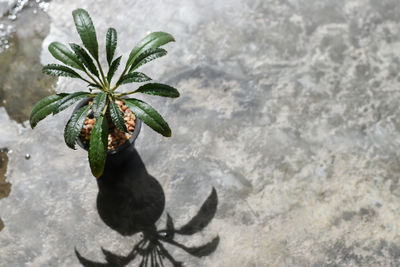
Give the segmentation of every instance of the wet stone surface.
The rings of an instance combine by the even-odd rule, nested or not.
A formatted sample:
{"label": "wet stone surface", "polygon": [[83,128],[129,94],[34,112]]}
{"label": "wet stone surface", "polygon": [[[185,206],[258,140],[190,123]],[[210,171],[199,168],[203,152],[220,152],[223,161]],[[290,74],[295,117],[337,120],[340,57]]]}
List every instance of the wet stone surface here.
{"label": "wet stone surface", "polygon": [[29,117],[30,112],[36,102],[44,97],[54,93],[53,88],[57,79],[48,76],[44,76],[41,71],[42,67],[40,60],[40,56],[42,49],[42,43],[49,31],[49,18],[46,13],[34,6],[28,6],[18,14],[18,18],[12,23],[7,17],[3,18],[0,22],[3,28],[12,27],[11,33],[8,34],[5,50],[0,55],[0,106],[4,106],[12,119],[20,123],[26,121]]}
{"label": "wet stone surface", "polygon": [[[8,196],[11,190],[11,184],[6,181],[6,175],[8,162],[8,158],[7,154],[8,150],[6,149],[0,149],[0,199],[1,199]],[[0,231],[3,229],[4,225],[0,218]]]}
{"label": "wet stone surface", "polygon": [[[165,206],[160,217],[146,233],[156,241],[161,237],[154,233],[167,227],[169,213],[177,230],[198,215],[200,207],[215,187],[218,197],[217,211],[203,230],[189,236],[176,234],[172,240],[191,248],[207,244],[219,235],[219,242],[213,253],[204,257],[193,256],[180,247],[165,243],[165,248],[177,260],[189,266],[224,266],[241,267],[264,266],[400,266],[400,169],[399,165],[400,147],[400,11],[398,0],[332,0],[194,1],[126,1],[71,0],[51,2],[48,10],[50,30],[42,45],[40,58],[42,64],[53,63],[46,46],[53,41],[80,43],[73,24],[71,13],[77,7],[88,8],[97,29],[100,51],[104,51],[105,34],[108,27],[116,27],[120,44],[116,55],[127,55],[136,41],[152,31],[162,30],[173,34],[178,42],[165,46],[170,54],[139,69],[159,81],[179,88],[182,97],[173,100],[147,96],[143,97],[165,117],[173,131],[172,138],[163,138],[144,125],[135,146],[145,167],[135,174],[153,177],[160,185],[153,195],[165,196]],[[7,179],[13,186],[9,196],[0,200],[1,217],[5,225],[0,234],[0,266],[78,266],[85,259],[104,263],[108,252],[130,259],[132,249],[142,238],[129,227],[125,228],[114,221],[116,214],[106,205],[99,209],[96,203],[99,190],[112,196],[116,191],[99,189],[97,181],[91,176],[85,150],[69,150],[63,142],[63,129],[72,109],[46,119],[33,130],[17,125],[10,105],[6,110],[0,106],[0,147],[7,147],[13,151],[9,156]],[[72,92],[85,89],[85,84],[75,80],[60,78],[54,90]],[[131,218],[134,211],[127,208],[121,218]],[[132,191],[117,201],[126,203]],[[141,257],[129,262],[128,266],[136,266]],[[24,159],[27,152],[32,156],[29,160]],[[124,234],[129,229],[133,235]],[[134,89],[127,85],[124,90]]]}

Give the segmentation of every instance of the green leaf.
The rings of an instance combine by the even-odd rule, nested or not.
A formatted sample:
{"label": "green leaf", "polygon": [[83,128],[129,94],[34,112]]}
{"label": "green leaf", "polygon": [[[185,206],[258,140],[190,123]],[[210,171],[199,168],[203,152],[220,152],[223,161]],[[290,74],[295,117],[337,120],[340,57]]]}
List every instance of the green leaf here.
{"label": "green leaf", "polygon": [[72,67],[83,71],[84,69],[83,64],[73,52],[69,50],[67,46],[58,42],[52,42],[49,46],[48,48],[51,54],[57,59],[63,63]]}
{"label": "green leaf", "polygon": [[169,137],[171,136],[171,131],[168,125],[158,112],[148,104],[140,100],[136,99],[124,99],[123,101],[134,114],[141,120],[154,130],[164,136]]}
{"label": "green leaf", "polygon": [[98,44],[97,40],[96,33],[93,23],[87,11],[83,9],[77,9],[72,12],[72,13],[76,28],[79,34],[84,45],[88,50],[90,54],[94,57],[95,60],[98,60]]}
{"label": "green leaf", "polygon": [[105,93],[100,93],[94,98],[92,108],[93,113],[96,118],[100,116],[106,104],[107,96],[107,94]]}
{"label": "green leaf", "polygon": [[111,62],[112,62],[117,45],[117,31],[113,28],[109,28],[106,35],[106,52],[108,65],[110,66]]}
{"label": "green leaf", "polygon": [[108,83],[111,83],[112,78],[114,75],[120,64],[120,59],[121,61],[122,56],[119,57],[112,62],[107,75],[107,79]]}
{"label": "green leaf", "polygon": [[120,130],[128,133],[122,113],[119,108],[117,104],[112,101],[111,101],[109,105],[109,109],[111,118],[115,126]]}
{"label": "green leaf", "polygon": [[160,96],[167,97],[175,98],[180,96],[178,90],[168,85],[156,83],[148,83],[138,88],[138,89],[134,92],[147,94],[152,95],[156,95]]}
{"label": "green leaf", "polygon": [[131,72],[133,73],[129,73],[121,77],[121,78],[117,83],[117,85],[125,84],[135,82],[144,82],[149,81],[152,79],[143,73],[139,72]]}
{"label": "green leaf", "polygon": [[168,52],[164,49],[160,48],[150,48],[139,55],[135,60],[131,66],[129,72],[131,72],[143,65],[155,59],[166,55],[167,53]]}
{"label": "green leaf", "polygon": [[82,78],[79,74],[70,68],[66,66],[55,64],[49,64],[45,66],[44,66],[42,70],[43,73],[53,76],[59,76],[77,78]]}
{"label": "green leaf", "polygon": [[75,149],[75,144],[78,137],[80,133],[85,120],[88,114],[90,109],[90,105],[85,105],[75,112],[71,117],[66,126],[64,130],[64,139],[67,146],[73,149]]}
{"label": "green leaf", "polygon": [[153,32],[148,35],[140,41],[139,42],[132,50],[129,56],[126,66],[126,68],[129,68],[140,54],[147,50],[151,48],[157,48],[170,42],[175,41],[174,37],[170,34],[163,32]]}
{"label": "green leaf", "polygon": [[99,73],[92,59],[88,53],[80,46],[76,44],[72,43],[69,43],[70,47],[71,47],[75,54],[88,70],[97,77],[99,77]]}
{"label": "green leaf", "polygon": [[69,94],[61,93],[63,94],[57,94],[46,97],[39,101],[34,107],[31,112],[29,121],[32,129],[37,125],[37,123],[53,112],[56,107],[58,102]]}
{"label": "green leaf", "polygon": [[98,117],[96,122],[91,133],[90,141],[89,154],[89,162],[92,173],[96,178],[99,178],[103,172],[107,154],[108,140],[108,125],[107,120],[103,116]]}
{"label": "green leaf", "polygon": [[58,104],[56,108],[53,112],[54,115],[67,108],[76,102],[82,99],[87,97],[90,94],[86,92],[77,92],[72,94],[71,94],[62,99]]}
{"label": "green leaf", "polygon": [[91,83],[87,85],[89,86],[87,87],[91,87],[102,90],[103,88],[103,87],[99,85],[94,83]]}

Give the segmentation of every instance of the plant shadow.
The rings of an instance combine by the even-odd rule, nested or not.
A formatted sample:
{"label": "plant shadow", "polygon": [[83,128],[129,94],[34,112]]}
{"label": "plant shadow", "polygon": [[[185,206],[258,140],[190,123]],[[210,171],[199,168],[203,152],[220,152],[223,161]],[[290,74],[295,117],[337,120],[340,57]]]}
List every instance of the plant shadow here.
{"label": "plant shadow", "polygon": [[175,246],[196,257],[208,256],[215,251],[219,243],[219,237],[217,236],[205,244],[197,247],[188,247],[174,240],[175,235],[190,236],[203,230],[213,219],[217,210],[218,197],[214,187],[210,194],[202,205],[197,213],[191,220],[181,227],[175,227],[173,219],[167,212],[166,226],[157,230],[156,223],[163,213],[165,205],[165,195],[160,183],[148,173],[140,156],[134,147],[130,146],[120,153],[108,156],[103,175],[97,180],[99,191],[97,198],[97,210],[104,223],[112,229],[125,236],[130,236],[141,233],[141,240],[135,244],[132,250],[126,256],[118,255],[103,248],[102,249],[106,262],[97,262],[84,258],[75,248],[75,253],[80,263],[86,267],[98,267],[102,266],[117,267],[125,266],[135,260],[139,262],[139,266],[150,266],[155,267],[164,266],[164,262],[168,261],[174,266],[183,266],[183,262],[178,261],[169,253],[164,244]]}

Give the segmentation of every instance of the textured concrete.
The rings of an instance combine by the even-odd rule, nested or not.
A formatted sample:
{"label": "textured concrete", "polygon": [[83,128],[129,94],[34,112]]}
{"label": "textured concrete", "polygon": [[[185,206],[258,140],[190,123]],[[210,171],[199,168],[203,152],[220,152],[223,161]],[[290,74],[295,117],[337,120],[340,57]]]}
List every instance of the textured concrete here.
{"label": "textured concrete", "polygon": [[[170,54],[141,69],[152,77],[179,88],[182,97],[175,100],[150,97],[144,97],[165,116],[173,131],[173,136],[167,140],[144,126],[135,146],[150,173],[164,186],[166,207],[178,226],[192,217],[213,186],[218,190],[219,205],[216,217],[202,234],[180,240],[189,245],[199,244],[218,233],[221,240],[216,252],[208,257],[196,259],[178,249],[170,248],[171,253],[188,266],[400,266],[400,169],[399,164],[400,134],[400,5],[398,0],[345,0],[180,1],[114,1],[75,0],[51,2],[48,11],[51,20],[50,31],[43,43],[41,59],[43,64],[53,62],[46,48],[51,41],[79,41],[73,26],[71,11],[78,7],[87,8],[92,15],[103,52],[106,28],[114,26],[119,32],[119,54],[127,55],[135,42],[151,31],[162,30],[172,33],[177,39],[176,43],[166,45]],[[7,135],[0,137],[0,147],[10,148],[7,179],[12,185],[10,196],[0,201],[0,215],[4,222],[4,228],[0,233],[0,266],[79,266],[73,250],[75,246],[85,257],[99,261],[103,259],[100,246],[120,254],[128,254],[136,237],[122,237],[107,227],[100,219],[95,208],[97,185],[91,176],[84,150],[73,151],[64,146],[62,132],[71,110],[44,121],[33,131],[9,120],[4,108],[0,108],[0,133],[8,128]],[[83,83],[62,78],[57,83],[56,91],[74,91],[83,89]],[[31,160],[24,159],[25,153],[31,153]]]}

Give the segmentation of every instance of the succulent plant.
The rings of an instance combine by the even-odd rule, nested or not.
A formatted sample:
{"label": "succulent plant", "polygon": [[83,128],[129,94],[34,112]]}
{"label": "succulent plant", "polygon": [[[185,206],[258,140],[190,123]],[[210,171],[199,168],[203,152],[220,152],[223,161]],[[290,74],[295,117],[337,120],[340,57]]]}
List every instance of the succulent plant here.
{"label": "succulent plant", "polygon": [[88,92],[81,91],[73,93],[60,93],[48,96],[37,103],[32,110],[30,117],[30,124],[33,129],[38,123],[50,114],[55,115],[81,100],[88,97],[92,97],[93,101],[74,112],[64,128],[64,139],[68,147],[74,149],[86,117],[91,113],[97,119],[91,132],[88,155],[91,170],[93,175],[98,178],[103,172],[108,149],[108,142],[109,126],[112,125],[124,132],[128,132],[121,112],[114,101],[120,100],[129,108],[132,113],[155,131],[167,137],[171,136],[171,131],[167,123],[157,111],[144,101],[134,98],[126,98],[130,94],[140,93],[174,98],[179,97],[179,92],[174,88],[168,85],[157,83],[148,83],[140,86],[135,90],[123,93],[117,91],[120,85],[131,83],[142,83],[152,80],[145,74],[136,70],[141,66],[155,59],[166,55],[167,51],[160,47],[170,42],[175,41],[172,35],[164,32],[155,32],[151,33],[141,40],[131,51],[122,73],[113,86],[111,81],[120,64],[121,56],[114,59],[117,45],[117,31],[113,28],[109,28],[106,35],[106,55],[108,66],[108,71],[106,75],[100,63],[96,32],[91,18],[85,9],[76,9],[72,13],[77,31],[81,38],[84,47],[74,43],[69,44],[70,48],[58,42],[54,42],[49,45],[49,51],[54,57],[66,65],[50,64],[43,67],[43,73],[54,76],[62,76],[80,79],[88,83]]}

